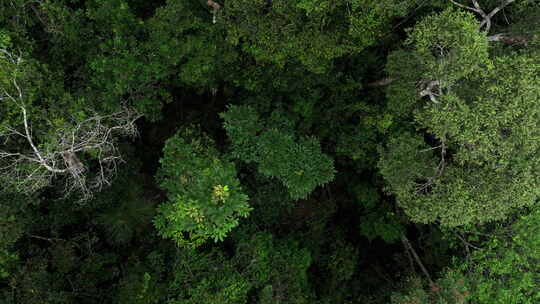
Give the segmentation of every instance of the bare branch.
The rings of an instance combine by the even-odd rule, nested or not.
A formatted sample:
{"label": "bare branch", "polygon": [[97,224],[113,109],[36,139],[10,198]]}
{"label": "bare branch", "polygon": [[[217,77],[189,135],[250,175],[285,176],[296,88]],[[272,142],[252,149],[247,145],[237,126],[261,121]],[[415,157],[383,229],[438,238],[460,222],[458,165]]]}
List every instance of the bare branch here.
{"label": "bare branch", "polygon": [[383,86],[388,85],[392,83],[398,79],[391,77],[386,77],[381,79],[367,84],[368,86],[372,87]]}
{"label": "bare branch", "polygon": [[[22,137],[27,144],[26,149],[18,144],[17,151],[0,151],[0,178],[25,191],[31,192],[49,184],[54,177],[59,176],[65,178],[65,195],[77,190],[82,194],[83,200],[90,198],[95,191],[99,191],[105,186],[109,185],[116,172],[117,163],[122,161],[117,146],[115,138],[119,136],[128,136],[133,137],[137,135],[135,121],[141,116],[131,109],[125,108],[121,111],[108,115],[100,115],[96,113],[92,113],[90,118],[78,122],[68,123],[54,132],[47,138],[41,138],[32,134],[32,129],[30,121],[30,113],[25,102],[25,98],[23,89],[18,82],[17,73],[23,60],[4,49],[0,49],[0,58],[7,60],[12,66],[14,73],[9,88],[0,87],[0,100],[9,102],[18,107],[22,115],[22,131],[13,126],[8,126],[0,135],[4,143],[8,143],[11,136]],[[84,153],[97,162],[99,166],[96,173],[86,167],[79,157]]]}
{"label": "bare branch", "polygon": [[435,173],[433,176],[429,177],[425,183],[419,184],[418,185],[416,189],[417,192],[421,192],[426,190],[430,186],[434,184],[436,180],[440,178],[443,174],[446,166],[446,147],[445,140],[441,138],[441,145],[438,146],[430,149],[426,149],[419,151],[420,153],[439,148],[441,149],[440,154],[440,159],[439,163],[435,169]]}
{"label": "bare branch", "polygon": [[532,38],[524,36],[518,35],[512,35],[503,33],[499,33],[499,34],[492,35],[487,37],[488,41],[493,42],[493,41],[506,43],[506,44],[527,45],[531,39]]}
{"label": "bare branch", "polygon": [[431,277],[429,273],[416,252],[410,243],[407,237],[403,234],[402,233],[401,240],[406,250],[410,251],[418,265],[426,277],[431,286],[436,286]]}
{"label": "bare branch", "polygon": [[433,91],[434,88],[438,86],[440,86],[441,82],[438,80],[432,80],[427,83],[422,91],[421,90],[419,94],[421,97],[428,96],[429,96],[430,100],[434,103],[438,104],[439,103],[436,97],[439,94],[435,94]]}
{"label": "bare branch", "polygon": [[453,4],[458,6],[464,9],[470,10],[474,12],[479,13],[479,12],[477,8],[473,8],[462,4],[454,0],[450,0]]}
{"label": "bare branch", "polygon": [[[39,163],[49,171],[53,172],[54,173],[63,173],[67,170],[63,169],[57,169],[52,167],[48,165],[46,161],[43,157],[40,152],[35,145],[33,141],[28,122],[27,112],[25,106],[20,106],[21,110],[23,114],[23,121],[25,129],[25,137],[27,140],[37,158],[39,159]],[[21,97],[22,99],[22,95],[21,93]]]}
{"label": "bare branch", "polygon": [[493,9],[490,13],[485,16],[483,21],[482,22],[479,27],[482,28],[485,24],[486,26],[486,32],[489,32],[489,30],[491,26],[491,18],[501,10],[508,5],[514,2],[516,0],[506,0],[506,1],[497,7]]}
{"label": "bare branch", "polygon": [[207,5],[211,6],[213,8],[212,12],[213,16],[213,24],[215,24],[217,20],[217,12],[221,9],[221,5],[215,1],[209,0],[207,2]]}
{"label": "bare branch", "polygon": [[470,7],[462,4],[454,0],[450,0],[453,4],[465,9],[470,10],[479,14],[483,19],[479,26],[479,31],[485,26],[484,32],[488,32],[491,28],[491,18],[495,15],[501,10],[508,5],[516,0],[506,0],[500,5],[495,8],[489,13],[487,13],[482,9],[477,0],[472,0],[474,7]]}
{"label": "bare branch", "polygon": [[468,249],[469,247],[479,250],[483,249],[482,248],[472,245],[472,244],[464,239],[459,233],[455,232],[455,234],[466,247],[468,251]]}

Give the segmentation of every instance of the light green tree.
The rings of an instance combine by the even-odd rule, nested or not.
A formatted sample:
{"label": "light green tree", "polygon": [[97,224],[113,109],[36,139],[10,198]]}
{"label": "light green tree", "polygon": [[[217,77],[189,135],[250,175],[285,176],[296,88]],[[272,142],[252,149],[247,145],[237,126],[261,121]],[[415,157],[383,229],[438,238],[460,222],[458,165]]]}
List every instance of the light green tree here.
{"label": "light green tree", "polygon": [[[478,25],[472,15],[450,9],[437,15],[429,16],[413,28],[406,43],[407,48],[392,55],[388,65],[389,72],[398,79],[389,87],[388,96],[390,106],[402,102],[397,111],[413,117],[416,128],[423,131],[426,135],[399,134],[389,140],[387,148],[383,150],[379,166],[387,182],[389,191],[395,195],[398,203],[412,220],[424,223],[439,222],[446,227],[504,219],[513,210],[531,204],[540,195],[537,174],[540,162],[538,133],[540,114],[538,102],[540,97],[538,53],[530,50],[488,56],[489,46],[485,33],[478,31]],[[400,96],[400,92],[408,92]]]}
{"label": "light green tree", "polygon": [[538,303],[540,299],[540,293],[538,289],[538,283],[540,279],[540,265],[538,261],[540,257],[540,238],[538,234],[540,227],[540,211],[535,210],[528,214],[520,217],[511,225],[496,234],[484,243],[481,249],[475,251],[470,260],[462,266],[462,271],[466,274],[471,293],[472,303],[486,304],[490,303],[497,304],[519,304]]}
{"label": "light green tree", "polygon": [[463,244],[465,254],[460,257],[454,257],[454,266],[439,273],[439,278],[430,284],[428,279],[414,275],[402,283],[402,290],[393,294],[391,303],[400,304],[410,303],[425,304],[469,304],[530,304],[540,302],[540,294],[538,290],[538,282],[540,278],[540,272],[538,260],[540,249],[540,238],[537,232],[540,227],[540,213],[537,209],[505,222],[500,222],[491,229],[485,227],[480,234],[483,241],[479,241],[478,232],[473,232],[467,237],[459,237],[458,242]]}
{"label": "light green tree", "polygon": [[212,140],[204,135],[197,135],[194,131],[186,130],[168,139],[164,148],[164,156],[160,159],[161,167],[157,174],[157,179],[161,188],[167,192],[168,201],[158,206],[158,214],[154,219],[154,224],[161,236],[172,239],[178,244],[184,246],[197,246],[209,239],[216,241],[222,241],[233,228],[237,226],[241,217],[247,217],[251,209],[248,203],[248,196],[244,194],[233,163],[224,159],[215,148]]}

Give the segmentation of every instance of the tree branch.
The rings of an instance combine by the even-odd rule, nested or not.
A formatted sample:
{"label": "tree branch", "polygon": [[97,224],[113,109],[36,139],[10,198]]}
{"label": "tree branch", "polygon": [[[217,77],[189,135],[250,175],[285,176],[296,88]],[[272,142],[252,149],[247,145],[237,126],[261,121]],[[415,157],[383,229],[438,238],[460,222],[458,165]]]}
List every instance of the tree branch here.
{"label": "tree branch", "polygon": [[486,26],[486,32],[489,32],[489,30],[491,26],[491,18],[501,10],[508,5],[514,2],[516,0],[506,0],[506,1],[497,7],[493,9],[490,13],[485,16],[483,21],[482,22],[479,27],[482,28],[485,24]]}
{"label": "tree branch", "polygon": [[[442,144],[437,147],[436,147],[432,149],[439,148],[441,149],[440,155],[440,159],[439,163],[436,168],[434,176],[427,178],[427,180],[425,183],[421,184],[417,187],[417,192],[423,191],[433,184],[435,181],[443,175],[446,165],[446,159],[445,161],[446,153],[446,149],[445,140],[441,138],[441,143]],[[418,152],[425,152],[430,150],[427,149],[425,149],[420,151]]]}
{"label": "tree branch", "polygon": [[[27,146],[22,145],[15,146],[20,151],[0,151],[0,175],[3,180],[24,191],[32,192],[48,184],[52,178],[59,174],[67,176],[65,187],[66,196],[77,188],[83,195],[83,200],[90,198],[93,191],[100,191],[104,185],[109,185],[117,167],[116,162],[123,161],[116,146],[115,135],[135,136],[137,133],[135,121],[142,116],[127,107],[121,111],[108,115],[100,115],[94,112],[88,119],[63,126],[51,133],[50,138],[36,138],[32,132],[30,110],[25,103],[25,95],[17,79],[20,75],[20,65],[23,60],[4,49],[0,49],[0,59],[7,60],[12,73],[12,77],[6,87],[0,87],[0,100],[5,100],[14,104],[21,111],[23,127],[19,130],[12,126],[6,126],[6,132],[0,133],[6,144],[11,136],[19,136],[25,139]],[[96,153],[95,159],[99,165],[99,172],[88,172],[76,154],[86,152]],[[42,147],[37,143],[41,142],[55,143]]]}
{"label": "tree branch", "polygon": [[26,110],[24,106],[20,106],[23,114],[23,119],[25,130],[26,135],[25,137],[27,140],[32,149],[39,160],[40,164],[44,167],[49,171],[55,173],[63,173],[67,171],[64,169],[56,169],[48,165],[46,161],[43,157],[40,152],[35,145],[32,139],[32,138],[28,122],[28,119]]}
{"label": "tree branch", "polygon": [[496,7],[488,14],[482,9],[477,0],[472,0],[474,7],[470,7],[462,4],[454,0],[450,0],[453,4],[465,9],[470,10],[479,14],[483,19],[479,26],[480,31],[485,25],[485,32],[489,32],[491,25],[491,18],[495,15],[501,10],[508,5],[516,0],[507,0],[500,5]]}
{"label": "tree branch", "polygon": [[436,94],[432,92],[434,91],[433,90],[436,86],[440,86],[441,82],[438,80],[433,80],[429,82],[428,82],[424,89],[419,93],[421,97],[428,96],[429,96],[430,100],[435,103],[437,104],[439,103],[436,97],[435,98]]}
{"label": "tree branch", "polygon": [[367,86],[374,87],[381,86],[385,86],[390,84],[397,80],[396,78],[390,77],[386,77],[379,80],[372,82],[368,83]]}
{"label": "tree branch", "polygon": [[217,12],[221,9],[221,5],[215,1],[209,0],[207,2],[207,5],[211,6],[213,8],[212,12],[213,16],[213,24],[215,24],[217,20]]}
{"label": "tree branch", "polygon": [[477,8],[473,8],[462,4],[454,0],[450,0],[453,4],[465,9],[470,10],[474,12],[479,13],[478,9]]}
{"label": "tree branch", "polygon": [[517,35],[512,35],[504,33],[501,33],[493,35],[487,37],[488,41],[493,42],[493,41],[506,43],[506,44],[527,45],[531,38],[529,37]]}
{"label": "tree branch", "polygon": [[422,262],[418,255],[412,246],[407,238],[403,233],[401,236],[401,240],[406,250],[409,250],[412,254],[416,262],[426,277],[431,286],[435,286],[435,284],[432,279],[429,273]]}

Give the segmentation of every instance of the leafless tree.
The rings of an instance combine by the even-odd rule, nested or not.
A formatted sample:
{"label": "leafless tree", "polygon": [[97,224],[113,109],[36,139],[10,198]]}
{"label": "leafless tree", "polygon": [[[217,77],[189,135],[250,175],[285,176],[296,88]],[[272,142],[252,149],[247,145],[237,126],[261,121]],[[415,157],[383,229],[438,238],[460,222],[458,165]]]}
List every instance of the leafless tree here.
{"label": "leafless tree", "polygon": [[[122,160],[118,150],[116,138],[120,136],[135,136],[137,132],[135,122],[140,116],[134,111],[126,107],[122,110],[105,116],[91,111],[88,119],[78,121],[74,119],[46,135],[40,136],[33,134],[31,124],[30,109],[27,103],[25,93],[18,80],[18,75],[22,73],[24,59],[4,49],[0,49],[0,59],[13,70],[13,75],[9,80],[9,85],[0,85],[0,102],[5,106],[15,106],[20,112],[22,120],[19,127],[7,126],[0,132],[0,139],[5,143],[19,140],[13,149],[17,151],[0,150],[0,174],[4,185],[28,192],[34,192],[39,189],[50,184],[54,178],[62,178],[65,183],[65,195],[75,192],[81,193],[81,200],[86,200],[92,197],[93,193],[110,184],[118,165]],[[96,164],[92,167],[83,163],[79,157],[84,155],[89,159],[88,163]]]}

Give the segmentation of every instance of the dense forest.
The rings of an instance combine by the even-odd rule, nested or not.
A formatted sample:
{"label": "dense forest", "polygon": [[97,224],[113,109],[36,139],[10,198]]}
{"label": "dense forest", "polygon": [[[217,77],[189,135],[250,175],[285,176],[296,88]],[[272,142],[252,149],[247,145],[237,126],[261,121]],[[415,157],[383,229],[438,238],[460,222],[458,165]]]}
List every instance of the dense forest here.
{"label": "dense forest", "polygon": [[0,0],[0,304],[76,303],[171,304],[540,304],[540,0],[21,0]]}

